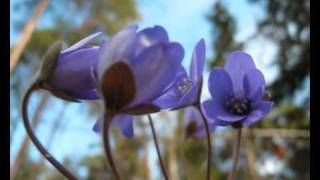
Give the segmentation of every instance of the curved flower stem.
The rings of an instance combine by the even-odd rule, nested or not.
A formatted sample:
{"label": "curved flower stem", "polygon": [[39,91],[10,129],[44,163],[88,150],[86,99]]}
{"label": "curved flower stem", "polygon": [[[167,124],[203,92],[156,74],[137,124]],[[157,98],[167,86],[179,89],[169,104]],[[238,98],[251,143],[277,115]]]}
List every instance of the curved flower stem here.
{"label": "curved flower stem", "polygon": [[200,106],[200,104],[197,104],[195,105],[196,107],[199,111],[202,117],[204,125],[205,125],[205,129],[207,137],[207,146],[208,150],[207,154],[208,158],[207,163],[207,169],[206,180],[210,180],[210,175],[211,159],[211,141],[209,127],[206,117],[204,115]]}
{"label": "curved flower stem", "polygon": [[151,127],[153,138],[155,145],[158,157],[162,172],[166,180],[170,179],[168,177],[168,176],[167,172],[166,172],[164,164],[161,157],[159,146],[156,135],[155,129],[153,124],[152,119],[150,114],[148,114],[149,123]]}
{"label": "curved flower stem", "polygon": [[229,180],[234,180],[236,176],[237,170],[237,166],[239,158],[240,152],[241,139],[242,129],[240,128],[238,128],[236,134],[237,137],[234,149],[233,156],[233,162],[232,169],[229,174],[228,179]]}
{"label": "curved flower stem", "polygon": [[29,99],[32,93],[38,89],[39,89],[39,86],[35,83],[31,85],[25,94],[23,98],[22,107],[22,117],[24,126],[30,138],[39,151],[55,168],[67,178],[73,180],[79,179],[69,171],[51,155],[44,147],[38,139],[34,133],[30,124],[27,111]]}
{"label": "curved flower stem", "polygon": [[105,154],[108,161],[108,163],[116,180],[120,180],[122,179],[120,175],[119,174],[112,156],[111,151],[109,135],[109,131],[111,120],[112,122],[113,114],[111,113],[105,113],[105,117],[103,121],[102,136],[104,148]]}

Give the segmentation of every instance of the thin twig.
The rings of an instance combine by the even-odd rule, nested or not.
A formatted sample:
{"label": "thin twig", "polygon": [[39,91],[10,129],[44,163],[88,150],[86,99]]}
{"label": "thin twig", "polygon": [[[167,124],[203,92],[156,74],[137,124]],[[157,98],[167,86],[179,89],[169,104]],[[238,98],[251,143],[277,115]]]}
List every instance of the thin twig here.
{"label": "thin twig", "polygon": [[29,99],[32,93],[33,92],[38,89],[37,85],[34,84],[33,83],[27,91],[23,99],[22,106],[22,117],[25,128],[30,138],[41,154],[58,170],[67,178],[72,180],[76,180],[77,178],[52,156],[44,147],[38,139],[34,133],[30,124],[28,116],[27,110]]}
{"label": "thin twig", "polygon": [[35,29],[39,19],[44,10],[47,8],[49,1],[50,0],[41,0],[37,6],[33,16],[31,18],[26,24],[21,34],[18,39],[16,44],[14,48],[10,54],[10,75],[11,75],[18,61],[21,54],[26,46],[28,42],[31,37],[34,30]]}
{"label": "thin twig", "polygon": [[161,157],[159,146],[156,135],[155,129],[153,124],[152,119],[150,114],[148,114],[149,123],[151,127],[153,138],[155,145],[159,161],[162,172],[166,180],[170,179],[168,177],[168,176],[167,172],[166,172],[164,164]]}
{"label": "thin twig", "polygon": [[105,113],[105,117],[103,121],[102,136],[104,148],[105,154],[109,165],[116,180],[120,180],[122,179],[119,173],[118,172],[117,168],[113,159],[113,157],[111,153],[110,141],[109,136],[109,131],[111,120],[112,122],[113,114],[111,113]]}
{"label": "thin twig", "polygon": [[200,106],[200,104],[197,104],[196,107],[199,111],[202,117],[202,118],[205,128],[207,139],[207,149],[208,147],[207,154],[208,157],[207,162],[207,170],[206,179],[209,180],[210,180],[210,175],[211,159],[211,141],[209,127],[206,117],[204,115]]}
{"label": "thin twig", "polygon": [[233,157],[233,163],[232,168],[228,177],[228,180],[234,180],[236,176],[237,172],[237,166],[239,158],[240,153],[241,137],[241,132],[242,132],[241,128],[238,128],[236,131],[236,140],[234,148]]}

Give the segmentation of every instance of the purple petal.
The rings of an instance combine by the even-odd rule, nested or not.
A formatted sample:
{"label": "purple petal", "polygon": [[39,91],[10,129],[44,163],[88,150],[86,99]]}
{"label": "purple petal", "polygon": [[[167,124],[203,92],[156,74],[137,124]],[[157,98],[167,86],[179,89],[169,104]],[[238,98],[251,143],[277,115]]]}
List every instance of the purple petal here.
{"label": "purple petal", "polygon": [[[132,138],[134,135],[133,122],[133,118],[131,115],[123,114],[118,114],[120,115],[116,115],[112,120],[112,126],[116,126],[120,128],[123,135],[128,138]],[[96,122],[93,127],[93,130],[96,132],[101,132],[102,128],[102,118],[100,117]]]}
{"label": "purple petal", "polygon": [[79,49],[83,47],[88,43],[99,35],[101,34],[101,32],[97,32],[97,33],[92,34],[81,40],[70,47],[62,51],[61,53],[68,53]]}
{"label": "purple petal", "polygon": [[175,79],[173,82],[173,84],[170,84],[164,91],[162,95],[153,102],[153,103],[162,109],[175,108],[178,102],[182,97],[184,95],[180,89],[179,88],[184,81],[189,78],[188,77],[187,74],[184,68],[181,65],[180,69],[176,75]]}
{"label": "purple petal", "polygon": [[144,48],[149,47],[157,43],[167,43],[169,42],[169,38],[167,33],[165,29],[163,27],[159,26],[155,26],[151,28],[147,28],[141,31],[137,34],[137,43],[136,56],[140,54]]}
{"label": "purple petal", "polygon": [[128,138],[132,138],[134,136],[133,121],[133,117],[131,115],[123,114],[119,114],[112,120],[113,124],[118,126],[120,128],[123,135]]}
{"label": "purple petal", "polygon": [[[246,96],[250,97],[252,100],[256,100],[257,98],[261,98],[263,93],[265,84],[265,80],[263,75],[262,72],[255,68],[251,68],[246,74],[244,80],[244,89]],[[262,88],[262,93],[261,91]]]}
{"label": "purple petal", "polygon": [[[63,91],[68,94],[72,95],[76,95],[82,99],[86,99],[87,98],[92,99],[91,92],[95,87],[92,81],[91,73],[91,69],[96,67],[98,55],[98,47],[92,47],[90,48],[85,48],[65,54],[62,54],[60,57],[55,71],[49,82],[53,86],[58,89]],[[89,96],[86,97],[87,92]]]}
{"label": "purple petal", "polygon": [[190,76],[193,82],[198,82],[202,76],[203,71],[204,67],[205,57],[205,51],[206,51],[205,47],[205,43],[204,39],[201,39],[197,44],[193,52],[192,57],[190,69]]}
{"label": "purple petal", "polygon": [[116,34],[108,43],[108,45],[103,45],[100,52],[99,57],[97,69],[98,77],[100,80],[105,70],[112,64],[118,61],[126,61],[130,60],[133,56],[133,55],[135,48],[136,38],[136,34],[137,26],[133,25],[125,28],[121,31]]}
{"label": "purple petal", "polygon": [[157,44],[151,47],[144,50],[139,56],[137,61],[132,64],[136,82],[136,89],[137,87],[136,96],[134,102],[132,102],[131,106],[141,104],[149,104],[150,101],[152,101],[161,95],[163,91],[174,79],[178,70],[181,65],[180,64],[183,58],[184,53],[183,49],[180,44],[174,43],[165,44]]}
{"label": "purple petal", "polygon": [[274,102],[268,101],[261,101],[261,102],[257,108],[257,109],[250,113],[249,115],[242,123],[244,127],[248,127],[260,120],[267,114],[269,113],[272,107],[273,103]]}
{"label": "purple petal", "polygon": [[87,100],[95,100],[100,99],[100,96],[98,94],[96,89],[91,89],[93,90],[89,90],[84,92],[75,92],[71,95],[74,97],[78,99]]}
{"label": "purple petal", "polygon": [[231,92],[232,94],[232,85],[231,80],[228,74],[224,69],[220,68],[215,68],[211,71],[208,82],[209,87],[209,91],[212,97],[216,100],[222,103],[225,100],[226,96],[230,95]]}
{"label": "purple petal", "polygon": [[242,120],[245,116],[235,115],[228,112],[226,110],[222,104],[218,101],[214,100],[208,100],[204,102],[203,101],[202,107],[205,115],[209,120],[213,122],[218,120],[222,121],[229,122],[229,123],[238,121]]}
{"label": "purple petal", "polygon": [[192,86],[189,91],[184,94],[178,101],[174,108],[178,108],[184,106],[190,105],[196,102],[196,101],[198,97],[198,93],[199,89],[198,84],[197,86],[196,84]]}
{"label": "purple petal", "polygon": [[243,91],[243,87],[244,77],[247,72],[252,68],[255,68],[255,65],[253,60],[249,54],[239,51],[235,51],[235,52],[230,53],[224,66],[224,68],[228,73],[232,81],[233,87],[233,91],[236,92],[241,92]]}
{"label": "purple petal", "polygon": [[177,84],[181,82],[185,79],[188,79],[188,75],[187,75],[186,71],[182,65],[180,63],[180,66],[177,71],[176,74],[176,75],[173,81],[169,84],[167,86],[163,91],[163,93],[167,93],[165,92],[169,91],[173,89],[177,89],[178,88]]}

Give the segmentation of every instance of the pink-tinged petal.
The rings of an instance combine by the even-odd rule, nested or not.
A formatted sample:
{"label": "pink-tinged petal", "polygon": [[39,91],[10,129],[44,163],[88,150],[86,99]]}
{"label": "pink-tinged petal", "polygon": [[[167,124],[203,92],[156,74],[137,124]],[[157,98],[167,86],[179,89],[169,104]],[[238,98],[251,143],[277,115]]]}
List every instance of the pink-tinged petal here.
{"label": "pink-tinged petal", "polygon": [[209,120],[213,122],[217,120],[217,119],[222,121],[229,122],[229,123],[236,122],[241,120],[246,117],[245,116],[239,115],[235,115],[228,112],[225,108],[219,101],[213,100],[208,100],[204,102],[203,101],[202,107],[205,115],[208,119]]}
{"label": "pink-tinged petal", "polygon": [[203,71],[205,63],[205,54],[206,50],[205,47],[205,43],[204,39],[201,39],[197,44],[195,48],[194,49],[192,56],[191,64],[190,69],[190,76],[193,82],[198,82],[202,76]]}
{"label": "pink-tinged petal", "polygon": [[113,64],[118,61],[127,61],[131,59],[132,59],[135,48],[136,38],[136,34],[137,26],[133,25],[125,28],[121,31],[116,34],[106,45],[106,43],[101,47],[97,68],[98,79],[102,79],[101,78],[105,70]]}
{"label": "pink-tinged petal", "polygon": [[149,104],[149,102],[154,100],[160,96],[164,90],[174,79],[178,70],[181,65],[180,64],[183,58],[184,54],[183,48],[179,44],[175,43],[170,43],[168,44],[157,44],[146,49],[140,54],[137,61],[133,64],[132,63],[135,78],[136,86],[137,90],[135,99],[130,106],[131,107],[135,105],[144,104]]}
{"label": "pink-tinged petal", "polygon": [[224,69],[220,68],[215,68],[211,71],[208,82],[209,87],[209,91],[211,95],[213,98],[221,103],[223,103],[226,97],[232,93],[232,83],[230,78],[228,74]]}
{"label": "pink-tinged petal", "polygon": [[144,29],[137,34],[137,46],[135,54],[137,56],[141,53],[143,49],[151,46],[157,43],[167,43],[169,42],[169,38],[167,33],[165,29],[163,27],[159,26],[155,26],[153,27]]}
{"label": "pink-tinged petal", "polygon": [[[263,95],[264,87],[266,83],[263,75],[261,71],[255,68],[251,68],[246,74],[244,80],[244,91],[247,97],[248,97],[253,100],[261,99],[262,95]],[[262,91],[261,93],[261,89],[262,87]]]}
{"label": "pink-tinged petal", "polygon": [[[112,126],[118,126],[116,127],[120,128],[121,132],[124,136],[128,138],[132,138],[134,135],[133,122],[133,118],[131,115],[123,114],[117,114],[112,120]],[[101,132],[102,128],[102,117],[99,117],[99,118],[96,122],[93,127],[93,130],[96,132]]]}
{"label": "pink-tinged petal", "polygon": [[272,107],[273,103],[274,102],[268,101],[261,101],[257,108],[248,115],[248,116],[242,123],[244,127],[249,127],[253,124],[259,121],[260,120],[269,113]]}
{"label": "pink-tinged petal", "polygon": [[228,73],[232,81],[233,87],[233,91],[236,92],[243,92],[244,87],[243,86],[244,79],[245,75],[251,68],[255,68],[255,65],[253,60],[250,55],[241,51],[237,51],[230,53],[224,66],[224,68]]}
{"label": "pink-tinged petal", "polygon": [[73,51],[77,50],[83,47],[88,43],[94,39],[102,33],[100,32],[96,32],[98,33],[95,33],[91,35],[88,36],[80,41],[76,43],[70,47],[62,51],[61,53],[69,53]]}

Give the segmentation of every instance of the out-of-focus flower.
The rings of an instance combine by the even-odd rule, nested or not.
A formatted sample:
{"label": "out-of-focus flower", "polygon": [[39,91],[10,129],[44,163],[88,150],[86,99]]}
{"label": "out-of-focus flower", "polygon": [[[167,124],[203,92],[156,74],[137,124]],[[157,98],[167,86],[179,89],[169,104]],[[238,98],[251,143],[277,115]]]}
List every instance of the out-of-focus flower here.
{"label": "out-of-focus flower", "polygon": [[88,100],[92,100],[99,99],[96,92],[96,89],[92,81],[91,71],[97,67],[98,54],[99,50],[99,46],[93,45],[88,45],[88,43],[102,33],[98,32],[89,36],[85,38],[68,48],[60,52],[59,58],[57,60],[56,66],[54,71],[46,83],[45,87],[55,95],[59,97],[61,95],[70,97],[76,99]]}
{"label": "out-of-focus flower", "polygon": [[203,105],[204,112],[207,118],[217,124],[222,126],[231,125],[234,127],[248,127],[260,120],[270,111],[273,103],[263,98],[265,91],[265,80],[261,71],[256,68],[253,59],[246,53],[239,51],[231,52],[223,68],[214,68],[210,74],[209,81],[208,80],[210,93],[213,98],[204,102]]}
{"label": "out-of-focus flower", "polygon": [[[201,138],[205,137],[206,135],[205,127],[203,123],[203,119],[198,109],[193,106],[190,106],[185,109],[184,118],[184,123],[186,131],[186,138],[190,137],[194,137]],[[209,130],[210,132],[214,132],[216,125],[213,123],[209,123]]]}
{"label": "out-of-focus flower", "polygon": [[[105,113],[109,113],[116,114],[112,121],[117,121],[120,125],[123,134],[127,137],[133,137],[132,120],[132,115],[142,115],[160,111],[161,108],[156,105],[153,101],[167,91],[174,83],[176,75],[179,71],[184,54],[184,50],[179,43],[169,42],[169,38],[167,33],[164,28],[157,26],[151,28],[147,28],[137,32],[137,26],[130,26],[125,28],[114,36],[107,44],[102,45],[99,56],[96,77],[99,88],[99,92],[103,98],[105,109]],[[98,121],[94,129],[98,130],[101,123]],[[126,117],[124,121],[122,117]]]}
{"label": "out-of-focus flower", "polygon": [[169,108],[176,109],[192,105],[200,101],[200,97],[202,82],[202,75],[204,67],[205,57],[205,42],[202,38],[197,44],[194,49],[192,56],[190,68],[190,76],[189,78],[184,68],[181,65],[179,72],[176,77],[176,81],[175,85],[171,88],[164,94],[155,101],[157,105],[163,108]]}

